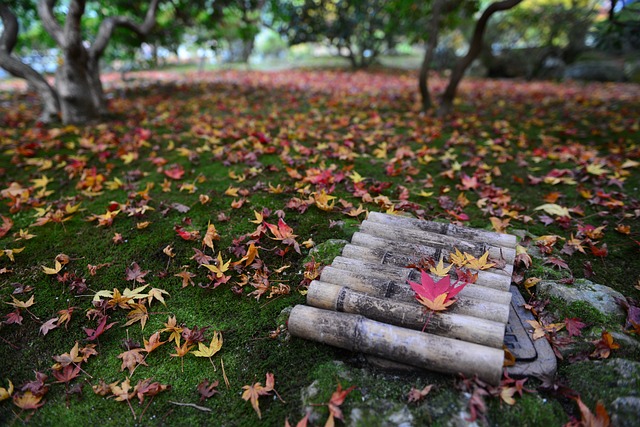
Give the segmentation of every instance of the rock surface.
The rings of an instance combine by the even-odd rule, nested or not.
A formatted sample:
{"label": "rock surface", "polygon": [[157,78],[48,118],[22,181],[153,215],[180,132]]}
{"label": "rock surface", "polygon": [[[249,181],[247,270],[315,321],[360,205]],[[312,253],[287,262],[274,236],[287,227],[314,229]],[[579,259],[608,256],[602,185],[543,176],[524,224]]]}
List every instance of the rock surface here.
{"label": "rock surface", "polygon": [[610,412],[611,425],[619,427],[634,427],[638,425],[638,416],[640,413],[640,397],[630,396],[626,396],[624,397],[620,397],[613,401],[611,405]]}
{"label": "rock surface", "polygon": [[609,287],[591,282],[591,281],[583,279],[576,279],[573,285],[565,285],[552,281],[546,281],[540,282],[537,286],[538,292],[542,295],[559,298],[569,304],[576,302],[584,302],[588,304],[603,315],[607,316],[624,317],[625,315],[624,310],[616,303],[615,298],[625,299],[622,294]]}

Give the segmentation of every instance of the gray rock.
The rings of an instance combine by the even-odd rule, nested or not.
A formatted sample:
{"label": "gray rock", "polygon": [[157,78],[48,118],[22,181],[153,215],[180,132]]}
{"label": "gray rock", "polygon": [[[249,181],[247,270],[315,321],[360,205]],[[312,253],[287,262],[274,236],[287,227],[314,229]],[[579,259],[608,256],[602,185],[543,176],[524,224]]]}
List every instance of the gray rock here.
{"label": "gray rock", "polygon": [[387,418],[390,425],[401,427],[412,427],[414,419],[409,409],[405,404],[401,409],[389,414],[388,418]]}
{"label": "gray rock", "polygon": [[632,390],[636,390],[636,394],[640,395],[640,362],[633,361],[625,359],[618,358],[605,361],[605,365],[608,369],[612,369],[615,373],[617,378],[616,387],[620,388],[624,388]]}
{"label": "gray rock", "polygon": [[611,421],[611,425],[619,427],[633,427],[637,426],[639,422],[638,417],[640,414],[640,397],[626,396],[617,398],[613,401],[609,410]]}
{"label": "gray rock", "polygon": [[564,76],[566,79],[590,81],[599,81],[603,82],[612,81],[618,82],[627,80],[622,66],[610,61],[594,61],[577,62],[565,68]]}
{"label": "gray rock", "polygon": [[615,298],[625,299],[622,294],[609,287],[603,285],[597,284],[585,279],[576,279],[573,285],[566,285],[551,281],[545,281],[541,282],[537,285],[537,289],[540,294],[561,299],[568,304],[576,302],[584,302],[588,304],[605,316],[625,317],[624,310],[616,303]]}

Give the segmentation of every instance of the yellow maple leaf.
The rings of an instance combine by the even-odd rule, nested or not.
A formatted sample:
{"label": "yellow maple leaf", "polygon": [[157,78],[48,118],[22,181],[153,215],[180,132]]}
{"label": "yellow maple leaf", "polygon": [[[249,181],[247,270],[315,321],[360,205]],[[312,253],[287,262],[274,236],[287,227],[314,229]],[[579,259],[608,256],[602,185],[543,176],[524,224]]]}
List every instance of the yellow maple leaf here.
{"label": "yellow maple leaf", "polygon": [[568,209],[556,204],[549,203],[538,206],[533,210],[542,210],[547,213],[553,215],[560,217],[570,217],[570,213]]}
{"label": "yellow maple leaf", "polygon": [[203,239],[203,245],[207,246],[213,250],[214,246],[213,241],[215,240],[219,240],[220,236],[217,231],[215,225],[209,222],[207,228],[207,230]]}
{"label": "yellow maple leaf", "polygon": [[358,172],[354,171],[352,173],[347,176],[354,182],[352,183],[357,183],[362,182],[365,178],[362,177]]}
{"label": "yellow maple leaf", "polygon": [[10,380],[6,380],[8,381],[8,387],[6,388],[0,387],[0,401],[6,400],[6,399],[10,398],[14,390],[14,386]]}
{"label": "yellow maple leaf", "polygon": [[11,296],[13,302],[8,302],[5,304],[11,305],[17,308],[26,309],[30,307],[34,304],[34,301],[35,295],[33,295],[25,302],[19,300],[12,295]]}
{"label": "yellow maple leaf", "polygon": [[62,269],[62,265],[60,262],[56,260],[54,265],[56,266],[54,268],[50,268],[45,266],[42,266],[42,268],[45,274],[50,275],[56,274]]}
{"label": "yellow maple leaf", "polygon": [[466,265],[467,261],[466,256],[462,253],[456,248],[455,249],[455,253],[451,253],[449,259],[451,263],[451,264],[455,265],[460,268]]}
{"label": "yellow maple leaf", "polygon": [[334,199],[337,197],[329,195],[323,188],[320,194],[316,193],[313,193],[314,198],[316,206],[320,209],[324,211],[332,211],[334,207],[335,203]]}
{"label": "yellow maple leaf", "polygon": [[229,186],[227,190],[226,190],[224,194],[231,197],[238,197],[238,194],[239,188],[235,187]]}
{"label": "yellow maple leaf", "polygon": [[152,304],[151,303],[154,298],[159,301],[166,307],[166,304],[164,299],[163,294],[169,296],[170,294],[166,291],[162,289],[156,288],[152,288],[148,293],[147,300],[150,306]]}
{"label": "yellow maple leaf", "polygon": [[33,188],[35,189],[42,188],[46,188],[47,185],[51,182],[52,182],[46,175],[42,175],[42,177],[40,178],[30,180],[33,184]]}
{"label": "yellow maple leaf", "polygon": [[215,331],[211,341],[209,347],[202,343],[198,343],[198,350],[190,352],[195,356],[200,357],[207,357],[209,358],[216,354],[221,348],[223,343],[221,332]]}
{"label": "yellow maple leaf", "polygon": [[429,271],[436,275],[442,277],[446,276],[452,267],[452,265],[449,265],[449,266],[445,268],[443,264],[443,260],[442,257],[436,267],[431,267]]}
{"label": "yellow maple leaf", "polygon": [[485,270],[491,268],[496,264],[488,262],[489,251],[487,251],[479,258],[475,258],[472,254],[464,253],[467,260],[467,264],[469,268],[476,270]]}
{"label": "yellow maple leaf", "polygon": [[221,252],[219,252],[217,258],[217,265],[209,264],[204,264],[202,265],[212,272],[216,274],[216,278],[220,278],[224,276],[224,274],[229,268],[231,260],[230,260],[225,263],[222,258]]}
{"label": "yellow maple leaf", "polygon": [[10,249],[6,249],[1,252],[0,251],[0,256],[3,254],[7,256],[12,262],[15,262],[14,254],[16,254],[21,252],[26,248],[24,247],[20,248]]}

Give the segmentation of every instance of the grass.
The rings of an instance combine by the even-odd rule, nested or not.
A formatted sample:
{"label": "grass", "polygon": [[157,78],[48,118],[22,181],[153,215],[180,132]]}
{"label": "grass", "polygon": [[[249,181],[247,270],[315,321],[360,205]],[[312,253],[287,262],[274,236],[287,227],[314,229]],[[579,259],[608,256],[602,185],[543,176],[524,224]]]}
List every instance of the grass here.
{"label": "grass", "polygon": [[[50,390],[41,409],[21,411],[8,400],[0,402],[0,419],[3,424],[66,425],[98,422],[108,425],[256,425],[257,415],[241,397],[243,386],[265,381],[268,371],[275,374],[275,388],[285,403],[272,396],[259,399],[265,426],[299,421],[310,408],[314,424],[323,424],[329,414],[325,404],[337,387],[358,386],[346,399],[342,410],[357,425],[378,425],[383,417],[410,415],[415,424],[445,425],[451,414],[465,408],[455,378],[431,373],[396,375],[375,370],[358,355],[287,335],[286,310],[304,302],[303,272],[311,250],[303,245],[300,254],[268,233],[258,238],[260,259],[269,270],[270,285],[287,284],[289,293],[251,297],[252,284],[237,288],[242,274],[253,275],[256,267],[241,266],[230,271],[230,281],[215,288],[193,258],[195,248],[227,261],[241,258],[229,249],[246,250],[256,228],[254,211],[270,214],[265,220],[274,225],[282,215],[300,243],[311,240],[321,248],[316,260],[328,264],[339,252],[322,243],[332,239],[349,240],[365,214],[351,217],[342,201],[374,211],[404,210],[429,219],[455,221],[455,215],[467,214],[467,225],[491,230],[490,216],[510,220],[507,230],[518,227],[536,235],[559,235],[554,253],[566,259],[574,276],[583,277],[584,262],[591,262],[595,277],[630,297],[637,298],[638,263],[637,192],[640,182],[637,164],[640,152],[635,139],[638,123],[629,113],[638,109],[637,86],[465,81],[457,115],[445,121],[422,115],[418,108],[413,75],[402,72],[353,73],[334,71],[246,72],[228,71],[182,75],[183,81],[118,88],[111,103],[112,121],[83,127],[35,127],[33,99],[10,93],[2,94],[0,141],[0,214],[14,223],[0,242],[0,250],[25,247],[13,261],[1,256],[0,267],[11,271],[0,275],[0,299],[7,304],[17,283],[33,289],[13,296],[24,302],[34,294],[35,305],[21,311],[22,326],[5,322],[15,307],[2,303],[0,328],[3,388],[9,379],[17,388],[34,379],[34,370],[47,374]],[[148,305],[149,318],[143,331],[139,323],[125,327],[128,311],[120,308],[107,311],[109,322],[119,322],[95,341],[98,354],[81,365],[85,372],[68,385],[82,387],[82,395],[64,395],[67,388],[52,377],[53,356],[69,352],[76,342],[87,345],[85,329],[97,327],[86,315],[96,291],[139,287],[124,277],[134,262],[147,272],[146,282],[169,293],[165,306],[156,301]],[[170,390],[144,400],[130,399],[136,421],[126,403],[97,395],[90,389],[100,381],[122,383],[128,376],[117,357],[132,341],[140,344],[162,328],[170,315],[187,328],[204,327],[207,345],[214,331],[222,331],[224,344],[211,361],[189,354],[180,361],[171,342],[157,348],[131,376],[132,384],[147,377],[172,386]],[[551,397],[527,394],[512,407],[492,398],[487,414],[489,424],[560,425],[576,413]],[[596,258],[587,247],[586,254],[560,255],[563,243],[586,226],[606,226],[602,237],[590,240],[598,249],[607,243],[608,256]],[[80,295],[43,270],[62,252],[72,259],[61,271],[86,280],[88,290]],[[554,197],[560,206],[583,208],[568,222],[541,223],[538,207]],[[64,222],[33,226],[39,209],[61,210],[80,203],[80,209]],[[337,197],[332,210],[322,210],[312,202],[303,214],[295,208],[295,198],[305,201],[324,190]],[[69,324],[40,335],[40,325],[67,307],[76,307]],[[562,373],[581,394],[594,383],[564,362]],[[407,391],[433,383],[437,386],[421,404],[406,404]],[[196,387],[204,379],[219,380],[218,394],[201,403]],[[86,221],[93,215],[103,215],[108,209],[121,211],[109,227]],[[200,242],[211,222],[220,234],[213,251]],[[19,205],[7,190],[14,181],[30,192]],[[176,234],[175,227],[201,232],[198,240],[186,241]],[[369,199],[354,195],[356,171],[362,177]],[[601,320],[575,306],[566,311],[595,323]],[[478,187],[464,189],[461,174],[479,177]],[[192,271],[194,284],[182,287],[179,271]],[[185,172],[178,180],[164,174],[174,163]],[[537,266],[528,276],[550,277],[556,273]],[[44,175],[50,180],[43,195],[33,185]],[[588,164],[599,164],[607,171],[600,174],[587,172]],[[29,240],[15,240],[20,229],[37,235]],[[210,409],[211,413],[172,402],[196,404]],[[632,227],[629,235],[614,230],[620,224]],[[588,392],[590,404],[597,400],[597,388]],[[225,388],[221,360],[231,386]],[[105,264],[92,275],[87,266]],[[117,232],[124,242],[113,243]],[[104,180],[96,186],[91,176]],[[168,245],[176,256],[164,253]]]}

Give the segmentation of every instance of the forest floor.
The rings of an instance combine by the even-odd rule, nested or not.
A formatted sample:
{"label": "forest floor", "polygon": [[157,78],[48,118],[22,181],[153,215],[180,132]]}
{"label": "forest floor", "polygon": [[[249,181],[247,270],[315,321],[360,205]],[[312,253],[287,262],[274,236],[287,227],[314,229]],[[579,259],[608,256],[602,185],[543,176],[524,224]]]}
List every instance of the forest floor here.
{"label": "forest floor", "polygon": [[[348,425],[445,425],[457,417],[495,425],[559,425],[606,418],[616,398],[626,393],[603,369],[612,360],[638,362],[640,278],[640,145],[640,85],[469,79],[463,81],[454,115],[443,120],[420,112],[415,73],[393,70],[351,72],[336,70],[241,71],[224,70],[212,72],[139,72],[123,83],[116,74],[106,76],[111,114],[106,122],[84,126],[36,125],[37,99],[16,89],[0,91],[0,325],[0,425],[242,425],[296,423],[309,413],[309,425],[321,425],[342,413]],[[538,316],[541,333],[561,355],[557,378],[517,382],[507,377],[495,388],[472,379],[426,372],[408,375],[379,371],[356,354],[290,336],[286,330],[287,309],[305,302],[305,289],[337,252],[322,244],[332,239],[349,240],[369,211],[404,212],[417,217],[509,233],[518,230],[540,238],[522,240],[521,247],[544,256],[526,269],[523,263],[514,279]],[[536,280],[553,278],[570,283],[582,277],[611,287],[627,297],[627,319],[615,319],[536,298]],[[433,91],[440,94],[446,81],[433,79]],[[623,334],[630,341],[614,342],[611,333]]]}

